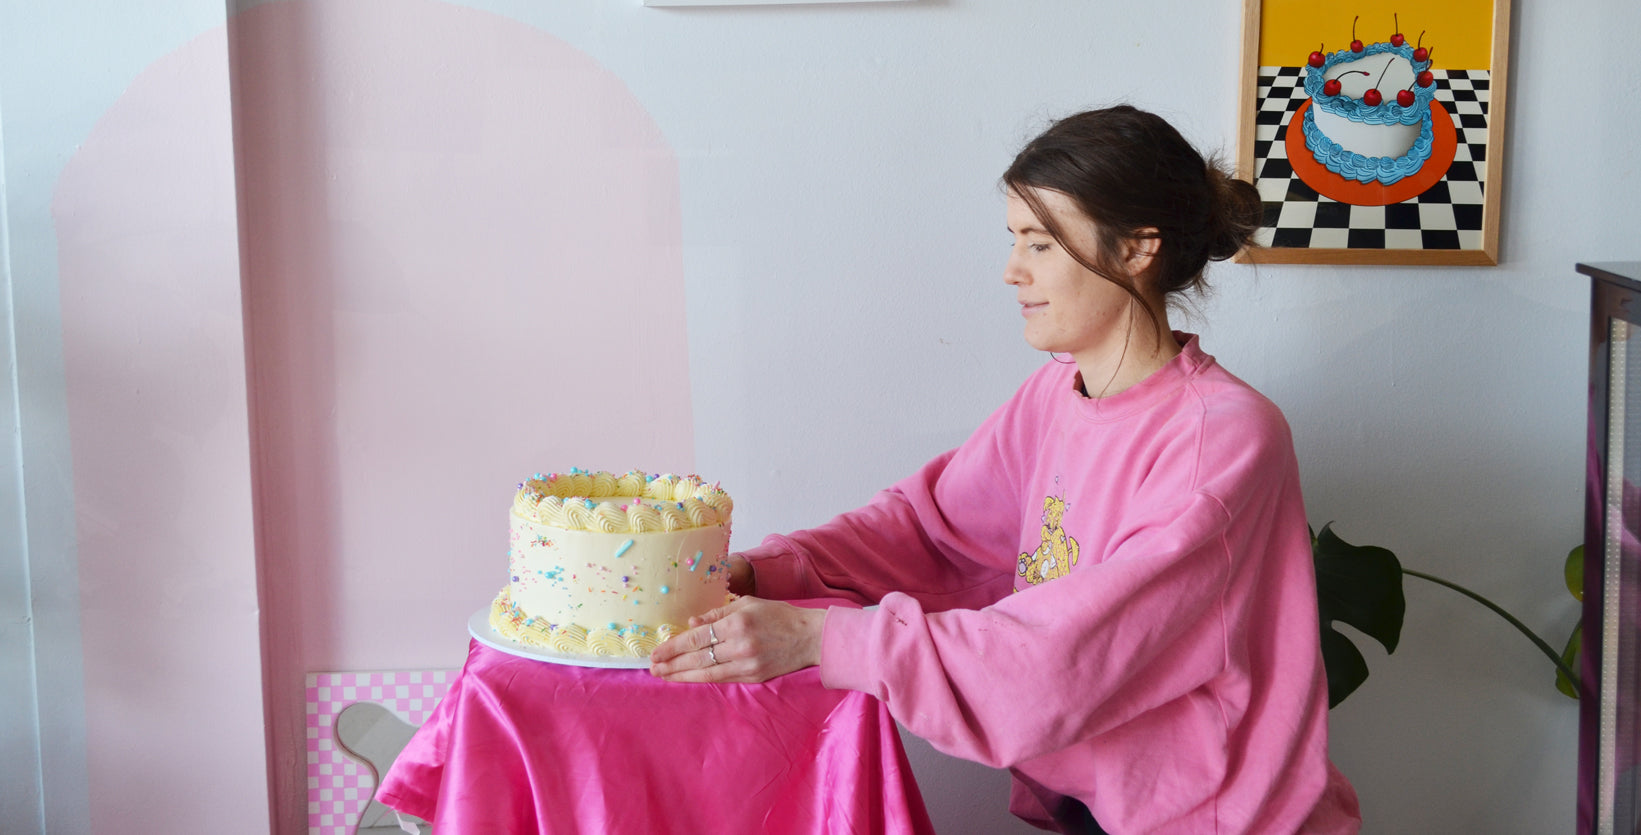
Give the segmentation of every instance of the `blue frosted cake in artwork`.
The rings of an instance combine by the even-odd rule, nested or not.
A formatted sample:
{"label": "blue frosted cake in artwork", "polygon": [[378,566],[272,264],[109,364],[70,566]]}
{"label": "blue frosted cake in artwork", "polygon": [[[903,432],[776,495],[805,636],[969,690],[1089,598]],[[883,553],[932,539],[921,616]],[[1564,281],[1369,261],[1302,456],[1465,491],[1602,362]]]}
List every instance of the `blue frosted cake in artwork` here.
{"label": "blue frosted cake in artwork", "polygon": [[1381,42],[1364,46],[1360,52],[1341,50],[1327,55],[1320,65],[1306,66],[1305,88],[1313,105],[1306,110],[1302,127],[1306,145],[1318,163],[1350,181],[1390,185],[1417,172],[1431,155],[1434,141],[1431,104],[1436,90],[1428,59],[1416,60],[1414,47]]}

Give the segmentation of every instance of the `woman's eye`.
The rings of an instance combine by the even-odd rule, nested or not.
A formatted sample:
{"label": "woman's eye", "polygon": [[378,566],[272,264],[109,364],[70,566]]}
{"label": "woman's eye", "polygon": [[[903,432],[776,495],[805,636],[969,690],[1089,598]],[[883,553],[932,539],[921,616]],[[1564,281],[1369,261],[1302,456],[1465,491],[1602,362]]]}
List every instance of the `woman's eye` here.
{"label": "woman's eye", "polygon": [[1029,249],[1033,252],[1040,253],[1048,251],[1051,245],[1046,243],[1034,243],[1029,245]]}

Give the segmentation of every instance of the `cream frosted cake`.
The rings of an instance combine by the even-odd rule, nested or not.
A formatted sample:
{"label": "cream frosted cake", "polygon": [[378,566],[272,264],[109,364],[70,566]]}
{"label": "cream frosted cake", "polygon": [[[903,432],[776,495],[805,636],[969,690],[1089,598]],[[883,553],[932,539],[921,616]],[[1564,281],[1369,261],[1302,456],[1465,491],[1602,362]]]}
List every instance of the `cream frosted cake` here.
{"label": "cream frosted cake", "polygon": [[574,470],[566,474],[535,475],[519,486],[510,513],[509,582],[492,604],[489,623],[498,635],[525,645],[577,656],[644,657],[661,642],[687,627],[688,620],[728,601],[728,549],[733,503],[725,491],[694,476],[628,474]]}
{"label": "cream frosted cake", "polygon": [[1306,146],[1319,164],[1349,180],[1390,185],[1419,171],[1430,157],[1434,143],[1431,105],[1436,91],[1428,48],[1407,45],[1399,32],[1388,41],[1364,45],[1354,38],[1349,48],[1328,54],[1317,51],[1310,54],[1304,87],[1311,100],[1302,124]]}

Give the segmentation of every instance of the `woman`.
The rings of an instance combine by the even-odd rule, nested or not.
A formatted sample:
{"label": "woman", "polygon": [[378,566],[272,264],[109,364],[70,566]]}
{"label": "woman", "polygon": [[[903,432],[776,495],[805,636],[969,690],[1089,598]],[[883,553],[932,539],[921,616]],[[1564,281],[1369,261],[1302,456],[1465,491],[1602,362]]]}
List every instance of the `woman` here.
{"label": "woman", "polygon": [[[861,507],[818,528],[770,538],[732,561],[732,590],[747,595],[705,616],[652,654],[652,673],[676,681],[757,682],[818,663],[824,684],[878,696],[902,725],[949,754],[1012,770],[1011,811],[1035,825],[1064,832],[1349,833],[1360,827],[1354,792],[1327,758],[1326,698],[1308,531],[1289,429],[1276,407],[1205,354],[1194,336],[1170,330],[1167,309],[1174,296],[1201,289],[1206,261],[1229,258],[1249,242],[1262,214],[1256,190],[1207,163],[1174,128],[1155,115],[1124,106],[1066,117],[1025,146],[1003,177],[1013,248],[1003,275],[1021,306],[1027,343],[1055,355],[965,442]],[[830,596],[879,605],[872,609],[796,607],[773,600]]]}

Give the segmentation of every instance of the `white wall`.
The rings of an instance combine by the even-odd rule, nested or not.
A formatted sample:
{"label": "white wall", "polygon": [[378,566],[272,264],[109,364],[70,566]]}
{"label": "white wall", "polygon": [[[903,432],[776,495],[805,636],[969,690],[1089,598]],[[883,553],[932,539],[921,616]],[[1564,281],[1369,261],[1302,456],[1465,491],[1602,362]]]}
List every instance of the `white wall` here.
{"label": "white wall", "polygon": [[[710,9],[647,9],[634,0],[463,3],[564,41],[619,78],[657,124],[678,159],[695,467],[736,495],[738,541],[823,521],[962,439],[1042,359],[1021,343],[1010,290],[999,279],[1008,241],[995,180],[1019,145],[1054,115],[1122,100],[1162,112],[1204,148],[1234,151],[1240,4],[974,0]],[[1210,275],[1217,289],[1184,328],[1201,332],[1208,351],[1279,402],[1294,428],[1312,523],[1333,522],[1346,539],[1389,546],[1407,563],[1476,587],[1558,642],[1577,615],[1559,580],[1562,555],[1581,536],[1587,283],[1572,271],[1575,261],[1637,259],[1634,138],[1641,126],[1641,76],[1622,67],[1641,34],[1641,6],[1584,0],[1556,5],[1515,4],[1500,266],[1489,268],[1368,268],[1220,265]],[[1334,758],[1359,789],[1369,832],[1567,832],[1573,823],[1576,705],[1553,691],[1550,667],[1500,620],[1451,593],[1410,580],[1408,622],[1396,656],[1366,648],[1373,677],[1333,715]],[[0,60],[11,313],[22,446],[4,470],[23,489],[0,518],[40,520],[6,537],[28,545],[21,558],[0,557],[0,577],[30,581],[34,623],[76,623],[71,499],[64,425],[54,232],[43,201],[93,122],[152,60],[222,21],[205,12],[182,24],[158,1],[122,5],[151,13],[119,23],[144,49],[88,49],[87,41],[120,43],[102,5],[0,3],[0,45],[36,44]],[[942,833],[1027,831],[1004,815],[1006,779],[943,757],[912,741],[912,758]],[[45,771],[49,831],[80,831],[92,803],[71,771]],[[78,659],[52,656],[60,631],[42,631],[33,661],[8,628],[1,670],[71,668]],[[454,666],[461,658],[446,647],[368,646],[346,660]],[[40,723],[44,747],[99,748],[74,722]],[[458,625],[474,605],[465,587],[425,607]],[[83,699],[73,676],[39,674],[51,705]],[[21,123],[17,109],[49,97],[83,116],[51,122],[37,113]],[[29,616],[7,595],[0,624]],[[318,85],[339,93],[347,79],[319,76]],[[578,465],[575,461],[528,461],[525,469]],[[447,555],[411,557],[426,572]]]}

